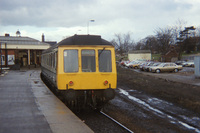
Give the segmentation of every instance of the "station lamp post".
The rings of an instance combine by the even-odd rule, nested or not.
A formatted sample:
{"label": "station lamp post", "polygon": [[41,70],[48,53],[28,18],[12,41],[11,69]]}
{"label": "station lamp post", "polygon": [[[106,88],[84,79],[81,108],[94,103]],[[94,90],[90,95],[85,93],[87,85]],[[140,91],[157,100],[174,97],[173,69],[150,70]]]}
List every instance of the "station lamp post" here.
{"label": "station lamp post", "polygon": [[89,34],[89,22],[95,22],[95,20],[89,20],[87,24],[87,34]]}

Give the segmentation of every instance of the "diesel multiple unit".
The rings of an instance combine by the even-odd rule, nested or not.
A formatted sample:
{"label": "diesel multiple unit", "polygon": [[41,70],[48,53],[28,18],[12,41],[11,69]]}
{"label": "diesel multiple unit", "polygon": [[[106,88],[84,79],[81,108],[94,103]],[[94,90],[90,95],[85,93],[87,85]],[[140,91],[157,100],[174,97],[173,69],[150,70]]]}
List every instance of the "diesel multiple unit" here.
{"label": "diesel multiple unit", "polygon": [[65,39],[56,45],[42,52],[42,68],[41,77],[51,84],[55,90],[62,94],[66,101],[68,103],[72,106],[84,106],[89,104],[96,107],[100,107],[110,100],[114,98],[117,79],[116,67],[115,60],[115,49],[111,43],[101,38],[101,36],[91,35],[75,35]]}

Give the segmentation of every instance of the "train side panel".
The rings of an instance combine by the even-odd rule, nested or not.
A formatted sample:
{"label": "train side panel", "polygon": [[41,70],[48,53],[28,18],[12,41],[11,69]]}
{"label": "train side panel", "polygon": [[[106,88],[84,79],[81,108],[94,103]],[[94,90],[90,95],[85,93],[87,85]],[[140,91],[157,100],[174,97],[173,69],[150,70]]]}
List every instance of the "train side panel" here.
{"label": "train side panel", "polygon": [[42,55],[42,59],[41,70],[42,76],[45,76],[46,79],[52,83],[50,84],[53,84],[56,88],[57,86],[57,50],[51,52],[50,53],[46,53]]}

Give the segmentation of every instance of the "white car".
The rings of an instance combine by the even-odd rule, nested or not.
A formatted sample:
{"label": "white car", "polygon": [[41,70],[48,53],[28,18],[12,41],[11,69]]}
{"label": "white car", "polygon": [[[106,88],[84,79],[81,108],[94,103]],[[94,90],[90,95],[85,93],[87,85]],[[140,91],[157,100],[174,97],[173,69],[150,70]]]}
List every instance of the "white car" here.
{"label": "white car", "polygon": [[190,61],[182,63],[182,66],[185,67],[194,67],[194,61]]}

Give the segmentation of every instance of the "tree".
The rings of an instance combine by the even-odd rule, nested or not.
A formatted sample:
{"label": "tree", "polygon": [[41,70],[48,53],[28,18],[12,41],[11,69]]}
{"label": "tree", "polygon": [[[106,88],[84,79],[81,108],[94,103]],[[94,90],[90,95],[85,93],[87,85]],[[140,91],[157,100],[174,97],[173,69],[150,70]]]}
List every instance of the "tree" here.
{"label": "tree", "polygon": [[174,31],[173,28],[169,27],[165,28],[160,28],[155,31],[156,32],[156,36],[155,37],[157,38],[158,52],[162,54],[162,55],[166,54],[169,50],[171,45],[174,45],[175,44],[173,31]]}
{"label": "tree", "polygon": [[111,42],[115,47],[116,50],[119,51],[120,55],[124,54],[122,53],[127,53],[131,48],[131,51],[134,46],[134,42],[131,38],[131,37],[130,33],[125,34],[121,35],[123,34],[115,34],[115,37]]}
{"label": "tree", "polygon": [[180,60],[182,56],[183,50],[184,52],[184,46],[185,48],[184,44],[186,43],[183,43],[184,39],[184,35],[182,35],[183,31],[184,28],[187,23],[186,21],[182,20],[179,19],[176,23],[176,25],[174,27],[174,36],[176,43],[176,50],[178,53],[178,59]]}
{"label": "tree", "polygon": [[200,29],[200,28],[194,28],[194,26],[186,27],[187,22],[182,20],[178,20],[176,27],[175,25],[174,27],[176,42],[176,48],[179,55],[178,59],[179,58],[180,60],[183,52],[190,53],[190,52],[198,49],[198,46],[197,45],[199,41]]}
{"label": "tree", "polygon": [[197,27],[195,31],[195,35],[196,37],[200,37],[200,27]]}
{"label": "tree", "polygon": [[184,51],[186,51],[186,53],[190,53],[191,51],[195,51],[197,49],[196,46],[198,42],[199,39],[198,38],[196,35],[196,31],[195,33],[196,28],[193,27],[195,26],[191,26],[189,27],[185,27],[185,29],[181,31],[180,32],[179,37],[180,38],[176,39],[180,41],[177,41],[179,52],[179,56],[180,54],[179,59],[180,59],[183,52]]}
{"label": "tree", "polygon": [[144,46],[145,45],[144,40],[141,40],[137,42],[134,48],[134,50],[143,50]]}
{"label": "tree", "polygon": [[151,35],[152,36],[148,36],[145,38],[136,43],[135,48],[134,46],[135,50],[147,50],[156,51],[157,49],[156,50],[157,46],[158,42],[157,44],[157,38],[155,36]]}
{"label": "tree", "polygon": [[159,49],[159,47],[157,39],[155,36],[152,35],[145,38],[145,45],[144,49],[147,50],[151,50],[151,52],[156,53],[156,51],[159,51],[158,47]]}

